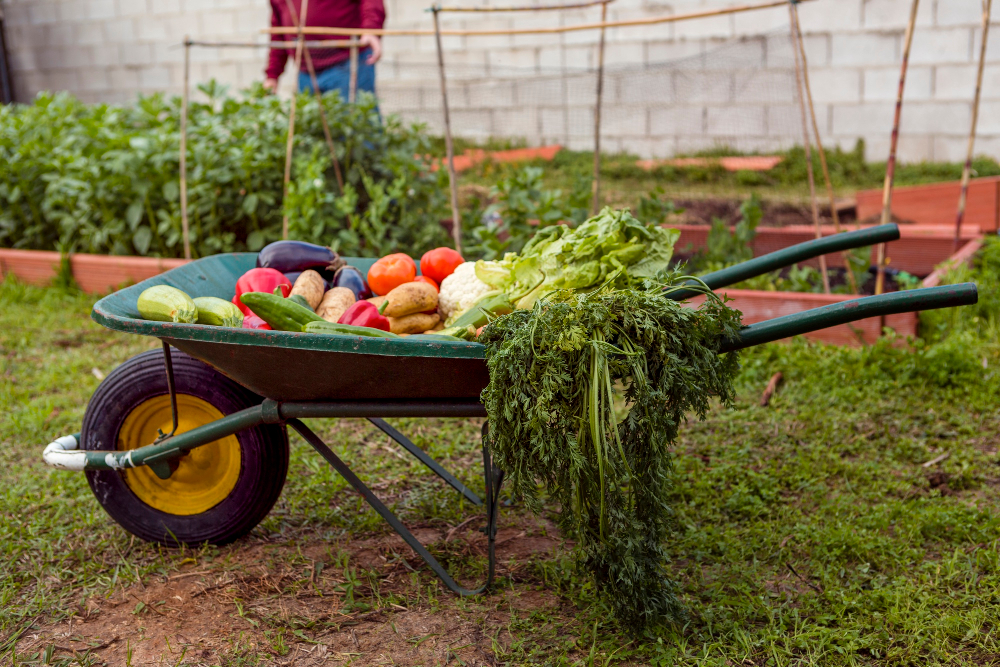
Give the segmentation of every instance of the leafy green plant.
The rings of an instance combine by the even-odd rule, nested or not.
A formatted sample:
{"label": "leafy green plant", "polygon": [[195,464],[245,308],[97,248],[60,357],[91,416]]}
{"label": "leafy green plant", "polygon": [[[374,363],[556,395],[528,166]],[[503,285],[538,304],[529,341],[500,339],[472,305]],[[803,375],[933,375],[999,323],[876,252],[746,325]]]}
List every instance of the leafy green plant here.
{"label": "leafy green plant", "polygon": [[[671,483],[671,448],[688,411],[704,417],[713,395],[728,404],[733,398],[732,382],[738,368],[736,354],[718,355],[719,339],[736,334],[741,316],[712,294],[699,310],[686,308],[664,296],[662,284],[649,281],[625,290],[603,288],[587,293],[559,292],[493,322],[483,333],[491,379],[482,397],[489,416],[491,448],[498,466],[509,474],[512,490],[536,512],[542,509],[538,488],[540,481],[560,507],[559,520],[562,530],[577,541],[580,563],[590,572],[599,592],[623,627],[636,634],[666,620],[677,620],[683,613],[667,568],[666,541],[674,535],[673,514],[667,496]],[[677,274],[666,277],[668,283],[685,280]]]}
{"label": "leafy green plant", "polygon": [[699,273],[714,271],[751,259],[753,255],[752,243],[756,235],[756,230],[763,216],[759,198],[754,194],[740,206],[741,217],[731,232],[724,220],[717,218],[713,219],[707,239],[705,248],[697,253],[691,262],[692,267]]}
{"label": "leafy green plant", "polygon": [[515,170],[491,188],[490,195],[496,201],[483,212],[481,226],[471,225],[469,249],[471,254],[488,259],[499,257],[505,252],[519,252],[539,228],[562,223],[580,223],[588,218],[590,203],[590,186],[587,178],[578,177],[571,192],[565,197],[560,189],[549,190],[543,187],[543,171],[540,167],[526,166]]}
{"label": "leafy green plant", "polygon": [[[337,246],[344,253],[370,256],[397,249],[417,252],[447,241],[439,222],[446,199],[439,180],[417,156],[428,154],[429,140],[419,127],[405,127],[395,117],[380,118],[372,96],[362,94],[357,104],[347,105],[334,93],[322,98],[346,185],[339,191],[319,118],[319,102],[310,95],[300,96],[293,175],[288,202],[282,199],[288,104],[257,86],[234,98],[212,81],[199,87],[204,99],[190,104],[188,130],[188,208],[193,255],[258,249],[281,236],[282,215],[288,213],[290,236]],[[87,105],[67,94],[42,93],[32,104],[0,108],[0,246],[41,249],[73,246],[80,252],[176,257],[183,253],[179,194],[179,99],[158,95],[140,97],[133,106]]]}
{"label": "leafy green plant", "polygon": [[635,214],[637,218],[645,223],[649,223],[664,224],[671,215],[683,213],[683,209],[677,208],[672,201],[664,198],[664,191],[662,186],[657,186],[645,196],[641,197]]}

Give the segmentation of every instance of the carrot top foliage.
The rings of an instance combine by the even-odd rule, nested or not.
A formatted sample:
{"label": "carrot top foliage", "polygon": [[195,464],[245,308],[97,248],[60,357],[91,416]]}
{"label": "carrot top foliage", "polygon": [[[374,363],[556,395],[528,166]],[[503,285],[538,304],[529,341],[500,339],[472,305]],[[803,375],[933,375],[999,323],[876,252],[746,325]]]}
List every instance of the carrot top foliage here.
{"label": "carrot top foliage", "polygon": [[688,411],[704,416],[714,395],[727,404],[733,399],[732,383],[739,367],[736,354],[718,355],[720,339],[734,335],[740,326],[740,315],[712,295],[699,310],[683,307],[665,296],[661,284],[647,280],[633,289],[602,289],[589,293],[558,292],[535,304],[532,310],[520,310],[494,321],[483,333],[491,380],[482,397],[489,416],[491,448],[498,466],[507,472],[513,491],[534,510],[541,510],[538,485],[541,481],[560,508],[560,527],[577,541],[579,563],[591,573],[600,592],[622,626],[634,632],[684,616],[667,569],[666,541],[673,535],[673,513],[668,501],[671,484],[671,447]]}

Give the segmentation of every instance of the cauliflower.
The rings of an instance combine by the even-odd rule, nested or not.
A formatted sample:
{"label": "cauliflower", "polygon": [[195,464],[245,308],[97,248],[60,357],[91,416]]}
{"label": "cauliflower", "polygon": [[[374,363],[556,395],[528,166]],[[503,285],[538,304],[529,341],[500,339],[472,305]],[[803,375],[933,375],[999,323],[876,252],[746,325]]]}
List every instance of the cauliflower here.
{"label": "cauliflower", "polygon": [[465,262],[457,267],[452,274],[448,276],[441,282],[438,303],[438,310],[442,317],[446,320],[452,316],[460,314],[474,305],[477,300],[488,292],[493,291],[491,287],[477,278],[475,271],[475,262]]}

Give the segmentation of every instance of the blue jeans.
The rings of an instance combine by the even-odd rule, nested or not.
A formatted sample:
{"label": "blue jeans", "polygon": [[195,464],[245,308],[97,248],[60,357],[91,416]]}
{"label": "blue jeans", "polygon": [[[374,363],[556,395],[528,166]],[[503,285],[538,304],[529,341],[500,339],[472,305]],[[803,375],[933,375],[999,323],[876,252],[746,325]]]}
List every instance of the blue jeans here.
{"label": "blue jeans", "polygon": [[[320,91],[324,93],[334,90],[338,90],[342,100],[347,101],[349,97],[350,77],[350,61],[346,60],[330,67],[316,72],[317,81]],[[366,60],[372,54],[370,49],[359,51],[356,90],[369,92],[375,95],[375,66],[367,64]],[[311,78],[307,70],[299,72],[298,87],[300,92],[313,91]]]}

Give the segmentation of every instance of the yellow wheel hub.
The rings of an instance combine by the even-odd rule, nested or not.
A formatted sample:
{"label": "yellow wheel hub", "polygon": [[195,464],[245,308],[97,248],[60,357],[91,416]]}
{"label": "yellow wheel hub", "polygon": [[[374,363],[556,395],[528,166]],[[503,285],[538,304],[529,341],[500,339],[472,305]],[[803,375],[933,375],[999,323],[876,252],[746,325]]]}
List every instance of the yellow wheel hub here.
{"label": "yellow wheel hub", "polygon": [[[235,436],[229,436],[194,449],[176,461],[177,467],[168,479],[161,479],[149,468],[145,466],[124,471],[125,481],[134,494],[144,503],[158,510],[175,515],[194,515],[207,511],[221,502],[231,493],[237,482],[241,469],[241,454],[239,442]],[[119,431],[117,450],[129,450],[154,443],[159,429],[168,434],[172,428],[172,415],[169,395],[149,399],[138,406],[128,415]],[[223,417],[221,412],[205,400],[189,395],[177,394],[179,422],[177,432],[179,434]]]}

